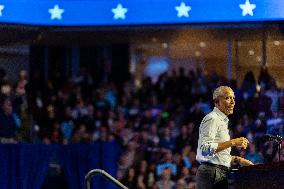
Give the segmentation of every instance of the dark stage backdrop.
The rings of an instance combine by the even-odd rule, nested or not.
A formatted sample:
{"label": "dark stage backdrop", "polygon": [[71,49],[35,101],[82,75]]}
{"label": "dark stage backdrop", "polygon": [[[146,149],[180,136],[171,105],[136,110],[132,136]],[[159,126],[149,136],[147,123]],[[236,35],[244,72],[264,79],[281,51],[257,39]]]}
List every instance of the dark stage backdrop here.
{"label": "dark stage backdrop", "polygon": [[[66,179],[70,189],[83,189],[85,184],[84,178],[88,171],[96,168],[103,169],[115,177],[117,167],[116,163],[121,152],[121,147],[114,140],[113,142],[101,143],[97,143],[89,145],[82,144],[64,145],[54,145],[32,144],[0,144],[0,189],[40,189],[48,171],[48,167],[52,157],[56,154],[62,167]],[[92,188],[107,188],[109,189],[116,188],[113,184],[98,176],[92,179]]]}

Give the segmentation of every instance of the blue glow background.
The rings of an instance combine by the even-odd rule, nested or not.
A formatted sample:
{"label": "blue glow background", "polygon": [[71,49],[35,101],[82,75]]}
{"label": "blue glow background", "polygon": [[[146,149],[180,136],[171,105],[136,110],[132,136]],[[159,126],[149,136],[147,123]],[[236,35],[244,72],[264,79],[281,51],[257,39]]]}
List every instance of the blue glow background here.
{"label": "blue glow background", "polygon": [[[5,6],[0,17],[0,23],[10,23],[36,25],[80,26],[108,26],[131,25],[158,24],[180,24],[193,23],[240,22],[263,21],[277,21],[284,20],[284,0],[250,0],[250,4],[256,4],[256,8],[253,10],[254,16],[247,15],[243,17],[239,4],[244,4],[246,0],[159,0],[1,0],[0,3]],[[111,9],[116,7],[119,2],[128,10],[125,20],[114,20]],[[53,8],[56,3],[66,11],[62,15],[62,20],[51,20],[48,9]],[[191,7],[188,18],[184,17],[178,19],[175,7],[180,5],[183,2]]]}

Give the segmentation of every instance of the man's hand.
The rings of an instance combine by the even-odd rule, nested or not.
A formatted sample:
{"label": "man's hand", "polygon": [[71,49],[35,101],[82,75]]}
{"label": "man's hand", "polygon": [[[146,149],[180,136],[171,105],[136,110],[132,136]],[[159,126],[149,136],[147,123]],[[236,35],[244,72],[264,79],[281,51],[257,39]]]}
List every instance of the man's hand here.
{"label": "man's hand", "polygon": [[244,149],[246,149],[249,142],[246,138],[242,137],[238,138],[236,138],[231,140],[232,147],[233,146],[240,147]]}
{"label": "man's hand", "polygon": [[242,137],[238,138],[236,138],[222,143],[218,143],[218,146],[215,152],[216,153],[217,153],[223,150],[233,146],[240,147],[244,149],[246,149],[249,142],[246,138]]}
{"label": "man's hand", "polygon": [[237,162],[242,166],[246,166],[255,165],[250,161],[248,160],[238,156],[233,156],[233,161]]}

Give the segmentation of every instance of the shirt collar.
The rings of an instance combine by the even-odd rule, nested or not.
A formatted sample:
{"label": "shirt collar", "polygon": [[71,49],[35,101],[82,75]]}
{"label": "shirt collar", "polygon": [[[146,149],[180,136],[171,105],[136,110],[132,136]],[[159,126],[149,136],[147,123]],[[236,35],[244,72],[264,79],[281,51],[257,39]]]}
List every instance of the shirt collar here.
{"label": "shirt collar", "polygon": [[229,120],[227,116],[228,115],[226,115],[216,107],[215,106],[213,111],[217,113],[217,114],[220,118],[222,120],[226,122],[230,121]]}

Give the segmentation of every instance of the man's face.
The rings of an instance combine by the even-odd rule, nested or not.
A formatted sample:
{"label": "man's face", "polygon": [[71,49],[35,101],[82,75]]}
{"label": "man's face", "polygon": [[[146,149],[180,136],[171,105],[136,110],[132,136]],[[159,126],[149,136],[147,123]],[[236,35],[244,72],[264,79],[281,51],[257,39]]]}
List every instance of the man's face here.
{"label": "man's face", "polygon": [[229,89],[225,89],[223,93],[223,95],[218,98],[217,107],[220,111],[221,111],[226,115],[234,114],[233,113],[233,111],[235,103],[235,98],[234,93],[233,91]]}

